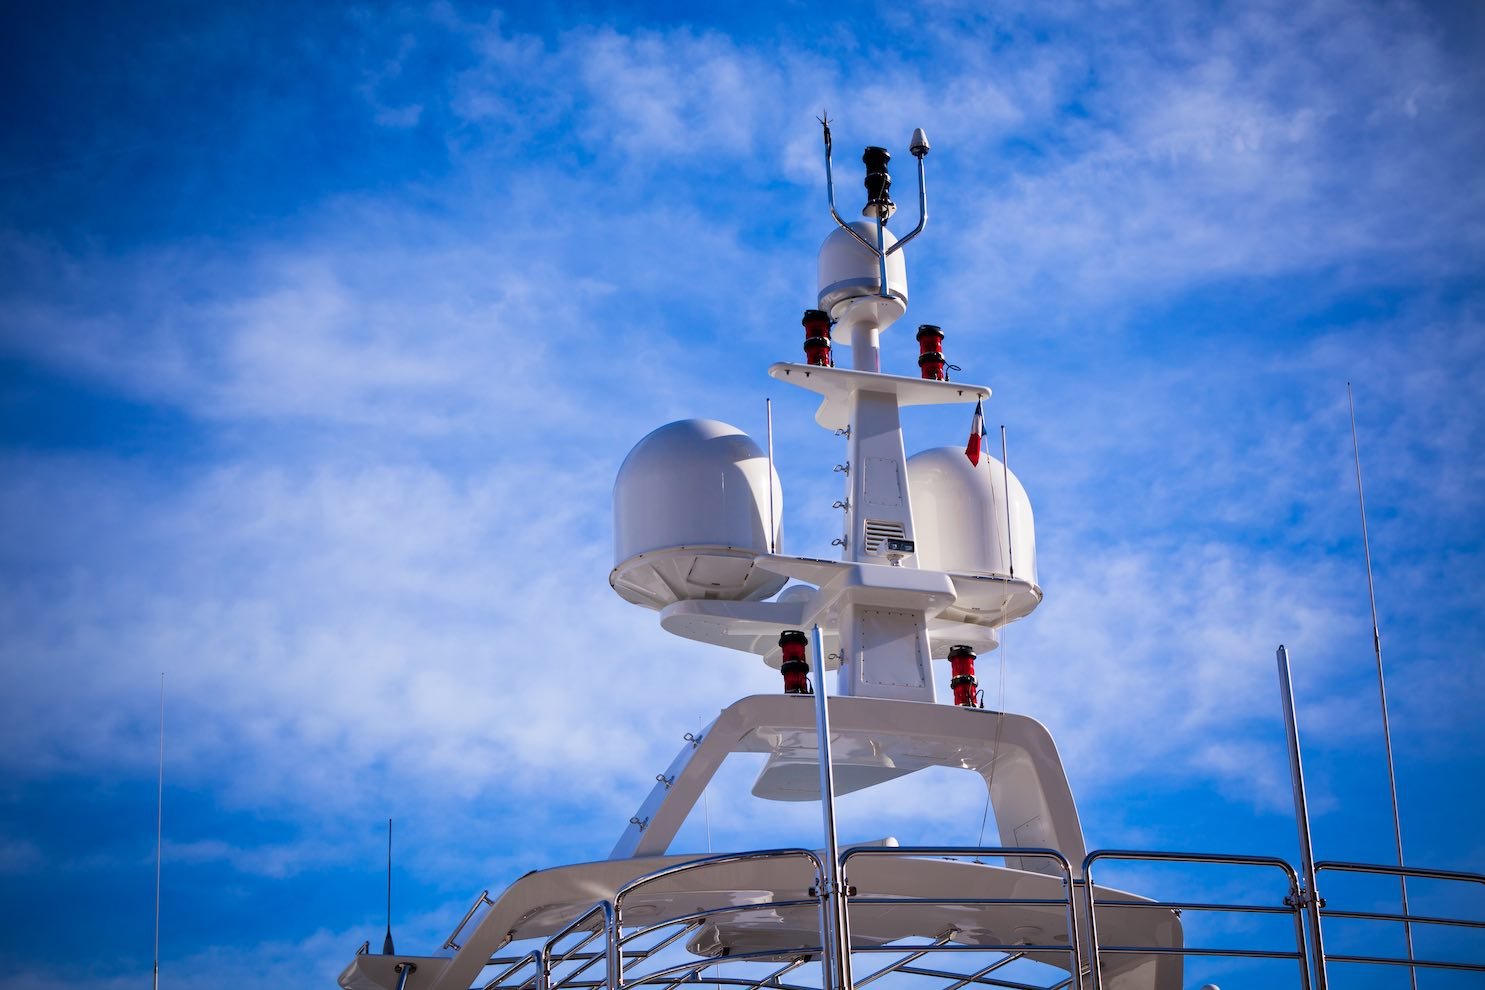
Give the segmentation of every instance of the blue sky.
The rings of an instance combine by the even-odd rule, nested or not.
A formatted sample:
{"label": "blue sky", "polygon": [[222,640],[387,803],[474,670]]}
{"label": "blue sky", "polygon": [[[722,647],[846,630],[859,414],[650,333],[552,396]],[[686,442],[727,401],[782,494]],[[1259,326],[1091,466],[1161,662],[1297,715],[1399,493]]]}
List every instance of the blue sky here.
{"label": "blue sky", "polygon": [[[26,5],[5,8],[0,170],[0,583],[0,988],[139,987],[150,972],[157,689],[168,680],[162,967],[174,987],[234,979],[323,988],[363,938],[380,938],[384,819],[398,820],[397,937],[404,950],[433,949],[476,894],[538,867],[604,856],[680,740],[740,693],[776,690],[776,675],[748,658],[671,639],[611,592],[610,484],[623,454],[650,429],[679,417],[715,416],[762,436],[764,395],[773,396],[789,549],[825,556],[836,528],[838,442],[812,424],[812,403],[765,378],[770,361],[798,358],[798,312],[813,303],[815,251],[828,230],[816,113],[832,112],[845,201],[858,189],[852,148],[888,144],[911,215],[910,129],[928,130],[932,223],[910,252],[911,323],[940,323],[963,377],[995,388],[986,418],[1007,425],[1012,462],[1036,506],[1045,603],[981,669],[1060,740],[1091,844],[1295,854],[1272,651],[1291,646],[1321,856],[1386,861],[1391,838],[1344,390],[1355,384],[1408,857],[1420,865],[1481,870],[1482,759],[1485,386],[1485,18],[1472,4],[1317,3],[892,5],[784,5],[706,15],[688,6]],[[844,808],[847,834],[975,842],[982,806],[920,786],[887,803],[860,794]],[[685,839],[700,849],[815,841],[811,816],[768,816],[718,791]],[[906,420],[908,450],[964,442],[963,411],[914,411]],[[916,345],[900,328],[884,338],[884,365],[910,370]]]}

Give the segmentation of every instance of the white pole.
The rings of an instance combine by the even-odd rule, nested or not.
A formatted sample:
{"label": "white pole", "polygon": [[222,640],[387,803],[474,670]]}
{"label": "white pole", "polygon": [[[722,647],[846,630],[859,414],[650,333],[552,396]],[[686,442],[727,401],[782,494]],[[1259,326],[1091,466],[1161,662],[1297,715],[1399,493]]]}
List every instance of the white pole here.
{"label": "white pole", "polygon": [[768,541],[771,553],[777,553],[777,528],[775,514],[774,483],[775,474],[774,463],[773,424],[771,410],[771,398],[765,398],[766,412],[767,449],[768,463],[769,523]]}
{"label": "white pole", "polygon": [[157,842],[156,849],[154,942],[153,965],[153,989],[159,990],[159,944],[160,922],[162,842],[163,830],[163,782],[165,675],[162,671],[160,680],[159,729],[159,746],[157,780]]}
{"label": "white pole", "polygon": [[389,816],[387,828],[387,863],[386,886],[386,932],[384,940],[383,955],[394,955],[395,951],[390,922],[391,912],[392,862],[392,836],[393,820]]}
{"label": "white pole", "polygon": [[[1359,451],[1351,384],[1347,382],[1347,391],[1356,479],[1363,535],[1364,553],[1373,636],[1374,653],[1381,710],[1397,864],[1400,869],[1405,867],[1393,753],[1390,730],[1380,637],[1369,543]],[[1410,921],[1404,920],[1404,930],[1407,953],[1410,963],[1414,958],[1413,935]],[[1399,875],[1402,913],[1405,917],[1410,914],[1406,878]],[[1409,970],[1412,989],[1417,990],[1417,970],[1410,965]]]}
{"label": "white pole", "polygon": [[823,879],[827,901],[827,916],[831,921],[828,953],[836,978],[835,990],[851,990],[852,984],[848,924],[839,874],[840,862],[833,802],[833,777],[827,697],[826,693],[822,633],[818,624],[812,630],[814,653],[814,681],[817,721],[817,737],[823,826],[826,842],[826,875]]}
{"label": "white pole", "polygon": [[1003,423],[1000,427],[1002,446],[1003,481],[1006,519],[1006,532],[1009,576],[1014,578],[1014,565],[1012,531],[1010,507],[1011,503],[1011,491],[1009,486],[1006,429]]}
{"label": "white pole", "polygon": [[1311,950],[1317,990],[1327,990],[1328,982],[1320,918],[1320,907],[1310,826],[1288,650],[1281,644],[1276,651],[1276,657],[1289,757],[1293,795],[1300,848],[1302,881],[1305,889],[1300,892],[1300,909],[1305,911],[1309,919]]}

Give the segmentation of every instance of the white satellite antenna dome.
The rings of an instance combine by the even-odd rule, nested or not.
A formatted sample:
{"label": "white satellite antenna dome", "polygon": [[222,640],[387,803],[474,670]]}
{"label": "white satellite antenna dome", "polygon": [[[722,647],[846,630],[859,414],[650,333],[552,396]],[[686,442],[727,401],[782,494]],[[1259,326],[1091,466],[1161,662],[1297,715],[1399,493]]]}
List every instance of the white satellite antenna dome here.
{"label": "white satellite antenna dome", "polygon": [[742,430],[717,420],[691,419],[671,423],[648,434],[631,450],[619,470],[613,490],[615,565],[609,584],[627,601],[658,610],[678,601],[699,599],[766,600],[784,587],[787,578],[754,567],[755,556],[778,549],[783,502],[780,483],[759,445]]}
{"label": "white satellite antenna dome", "polygon": [[[856,319],[844,321],[835,331],[836,342],[853,347],[852,330],[860,320],[882,327],[889,325],[904,313],[908,303],[908,288],[904,252],[898,251],[887,256],[888,296],[880,295],[880,259],[845,228],[838,225],[825,239],[818,254],[818,307],[837,321],[853,305],[857,308]],[[876,244],[877,228],[874,220],[859,220],[849,225],[871,244]],[[889,250],[899,240],[890,230],[883,229],[883,250]],[[863,308],[871,310],[870,314],[859,311]]]}
{"label": "white satellite antenna dome", "polygon": [[[961,448],[943,447],[922,451],[906,461],[918,563],[921,568],[981,576],[1010,577],[1013,564],[1015,578],[1037,585],[1034,519],[1029,499],[1020,481],[995,458],[982,453],[979,465],[972,465]],[[1009,487],[1009,522],[1007,526],[1007,483]]]}

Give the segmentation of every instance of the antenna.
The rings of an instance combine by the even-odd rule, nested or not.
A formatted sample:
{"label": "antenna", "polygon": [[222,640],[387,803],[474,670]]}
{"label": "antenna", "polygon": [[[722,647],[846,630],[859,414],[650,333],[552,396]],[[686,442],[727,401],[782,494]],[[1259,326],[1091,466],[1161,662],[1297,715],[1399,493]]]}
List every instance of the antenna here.
{"label": "antenna", "polygon": [[1009,576],[1014,579],[1014,568],[1013,545],[1010,510],[1011,494],[1008,479],[1008,460],[1006,434],[1006,428],[1003,423],[1000,427],[1002,446],[1002,458],[1004,497],[1006,514],[1006,530]]}
{"label": "antenna", "polygon": [[835,205],[832,156],[833,144],[828,113],[823,113],[818,119],[821,124],[826,158],[827,194],[831,214],[836,223],[878,259],[879,271],[878,294],[885,298],[890,296],[886,259],[922,232],[927,222],[926,184],[924,159],[932,148],[922,128],[916,128],[911,137],[910,152],[917,162],[920,218],[918,225],[909,233],[889,246],[885,242],[885,225],[896,209],[889,196],[891,179],[886,167],[891,154],[884,148],[873,146],[865,150],[863,161],[867,168],[866,185],[869,199],[862,215],[875,220],[876,240],[875,245],[841,217]]}
{"label": "antenna", "polygon": [[[1392,744],[1391,740],[1380,637],[1364,497],[1352,388],[1348,380],[1347,392],[1356,480],[1361,519],[1368,592],[1372,624],[1373,642],[1381,710],[1397,864],[1401,870],[1405,866]],[[1402,913],[1406,917],[1409,913],[1406,877],[1399,875]],[[1404,932],[1409,962],[1414,958],[1411,922],[1404,920]],[[1416,969],[1410,965],[1409,974],[1413,990],[1417,988]]]}
{"label": "antenna", "polygon": [[775,517],[773,423],[771,407],[771,398],[765,398],[767,429],[768,484],[769,500],[769,523],[768,540],[770,552],[778,553],[776,536],[777,528]]}
{"label": "antenna", "polygon": [[153,968],[153,989],[159,990],[159,949],[163,815],[163,783],[165,675],[163,671],[160,676],[159,735],[159,750],[157,780],[157,839],[155,863],[155,912]]}
{"label": "antenna", "polygon": [[386,931],[383,948],[383,955],[395,955],[391,926],[392,855],[392,832],[393,820],[389,817],[387,825],[387,871],[386,894]]}

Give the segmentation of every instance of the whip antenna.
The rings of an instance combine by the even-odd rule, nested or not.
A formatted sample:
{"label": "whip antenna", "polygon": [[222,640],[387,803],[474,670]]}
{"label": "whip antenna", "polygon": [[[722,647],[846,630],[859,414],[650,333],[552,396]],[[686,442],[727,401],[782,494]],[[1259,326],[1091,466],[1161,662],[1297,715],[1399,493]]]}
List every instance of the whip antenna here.
{"label": "whip antenna", "polygon": [[155,864],[155,908],[154,931],[153,985],[154,990],[159,990],[159,943],[160,921],[162,846],[163,824],[163,787],[165,675],[162,671],[160,680],[159,731],[159,750],[157,780],[157,838]]}
{"label": "whip antenna", "polygon": [[384,940],[383,955],[393,955],[395,952],[391,928],[392,855],[392,828],[393,820],[389,816],[387,828],[387,866],[386,889],[386,932]]}
{"label": "whip antenna", "polygon": [[1004,497],[1006,516],[1006,533],[1009,576],[1014,578],[1013,540],[1012,536],[1010,506],[1011,491],[1009,487],[1008,460],[1005,425],[1001,424],[1000,430],[1002,443],[1002,458]]}
{"label": "whip antenna", "polygon": [[[1351,383],[1347,381],[1347,392],[1356,480],[1362,528],[1364,554],[1372,627],[1374,652],[1381,710],[1397,864],[1400,870],[1405,866],[1390,728],[1371,559],[1354,406]],[[1414,956],[1411,922],[1405,919],[1409,912],[1406,877],[1400,875],[1399,879],[1406,945],[1409,962]],[[1410,965],[1409,974],[1413,990],[1417,988],[1416,969]]]}
{"label": "whip antenna", "polygon": [[766,398],[767,444],[769,508],[769,522],[768,541],[770,553],[777,553],[777,524],[775,518],[773,422],[771,404],[771,398]]}

